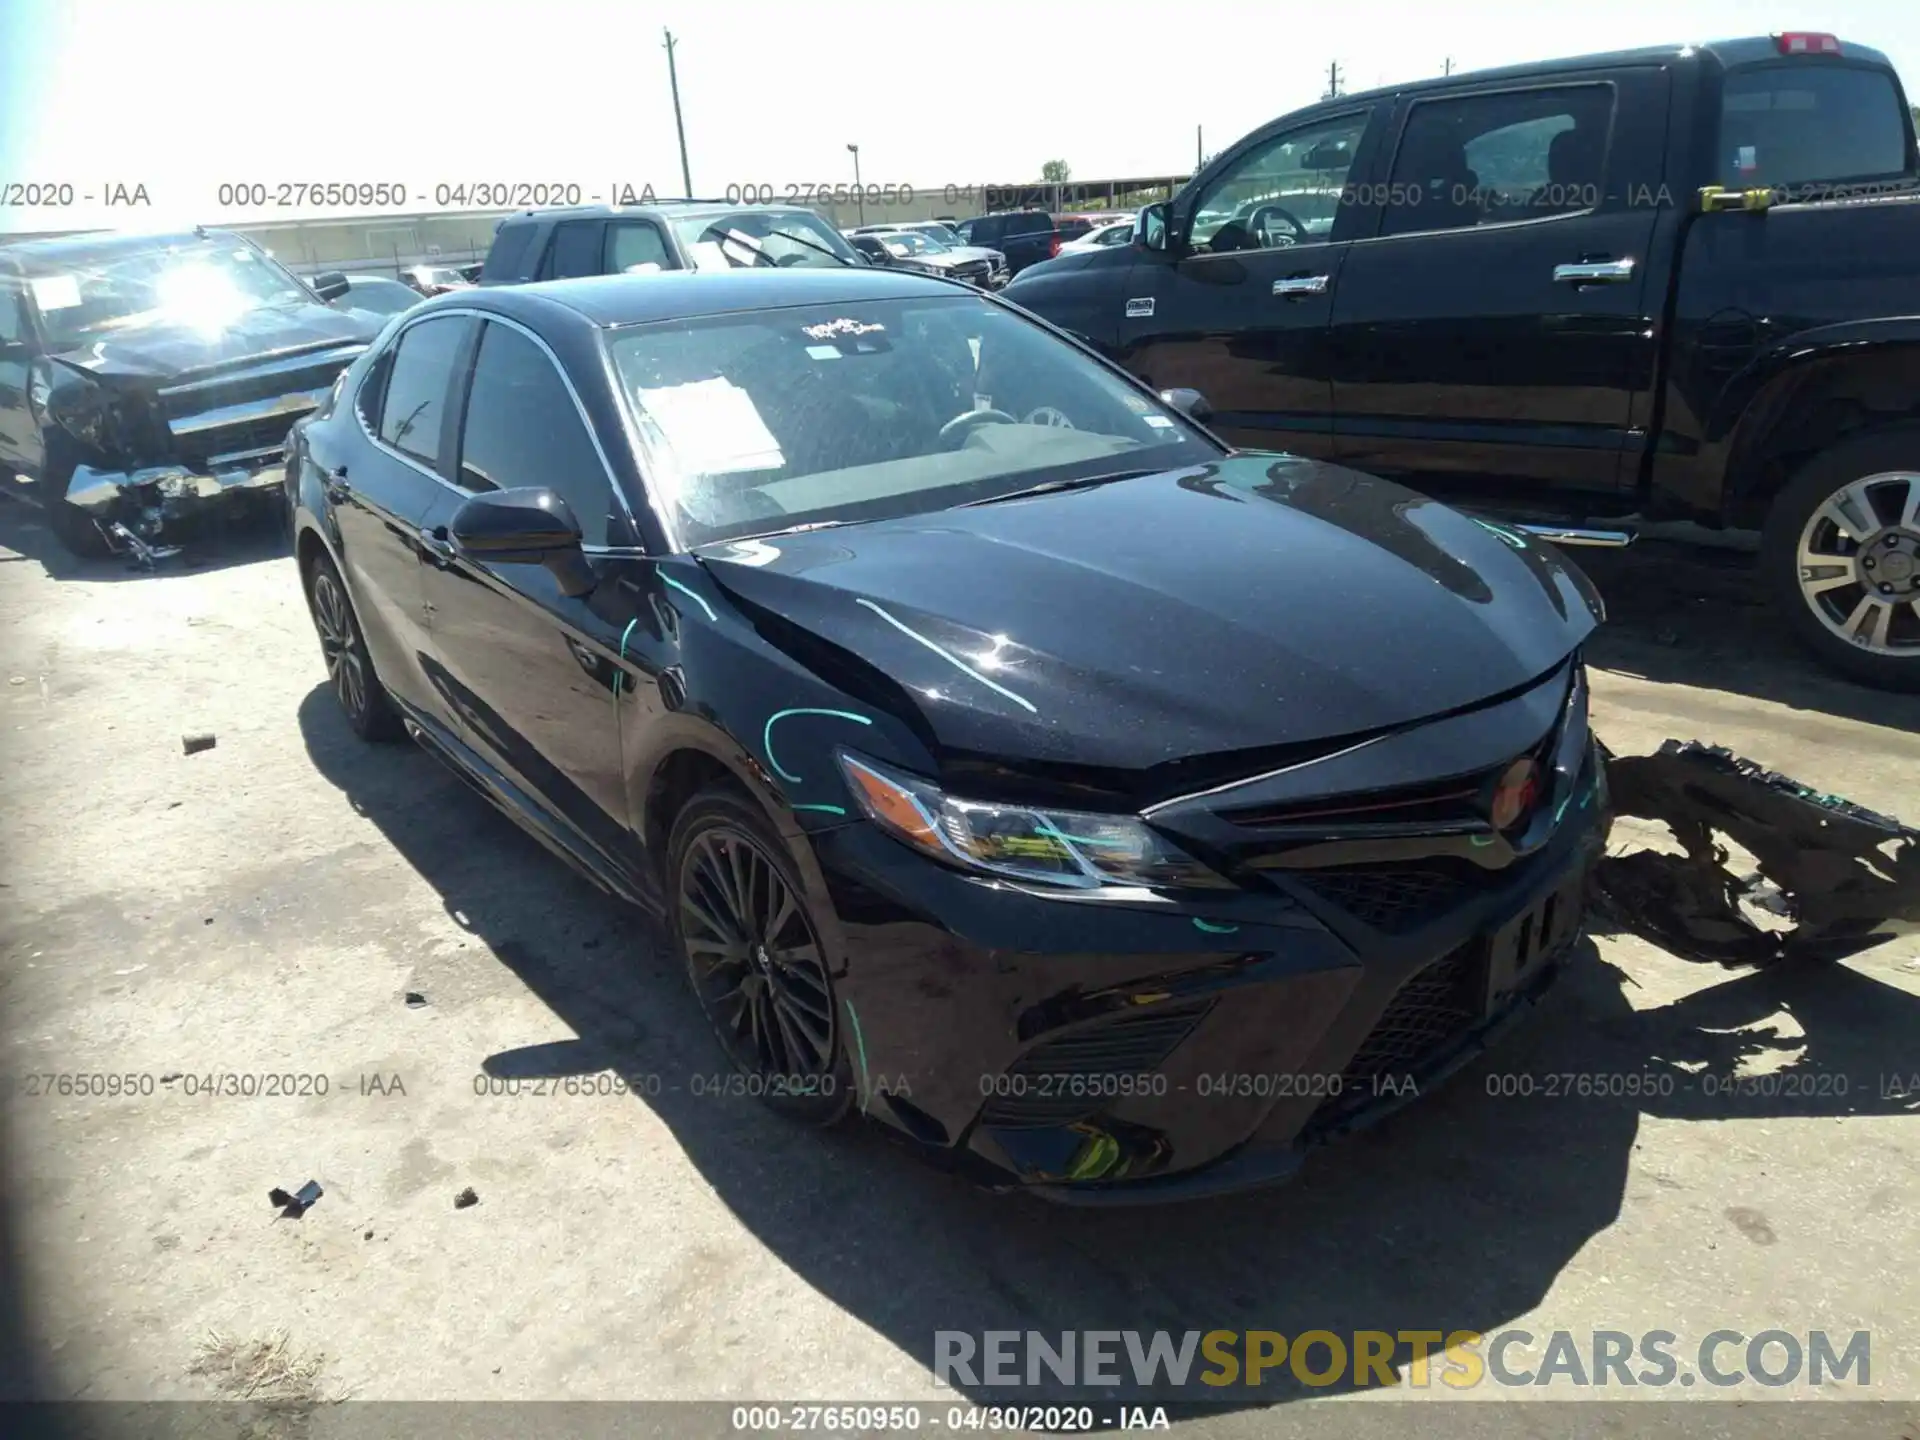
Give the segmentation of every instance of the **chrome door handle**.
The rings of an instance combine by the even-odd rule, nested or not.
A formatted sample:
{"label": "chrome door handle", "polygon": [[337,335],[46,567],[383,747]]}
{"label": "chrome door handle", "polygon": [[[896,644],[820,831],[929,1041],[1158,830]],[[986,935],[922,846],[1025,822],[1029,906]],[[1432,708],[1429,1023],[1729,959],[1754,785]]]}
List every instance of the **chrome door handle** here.
{"label": "chrome door handle", "polygon": [[1617,283],[1631,279],[1635,266],[1634,259],[1625,259],[1555,265],[1553,273],[1553,281],[1572,284]]}
{"label": "chrome door handle", "polygon": [[1276,280],[1272,284],[1272,295],[1293,297],[1325,294],[1330,284],[1330,276],[1326,275],[1299,276]]}
{"label": "chrome door handle", "polygon": [[455,550],[444,525],[430,529],[421,529],[417,534],[417,542],[422,555],[437,564],[445,564],[454,560]]}

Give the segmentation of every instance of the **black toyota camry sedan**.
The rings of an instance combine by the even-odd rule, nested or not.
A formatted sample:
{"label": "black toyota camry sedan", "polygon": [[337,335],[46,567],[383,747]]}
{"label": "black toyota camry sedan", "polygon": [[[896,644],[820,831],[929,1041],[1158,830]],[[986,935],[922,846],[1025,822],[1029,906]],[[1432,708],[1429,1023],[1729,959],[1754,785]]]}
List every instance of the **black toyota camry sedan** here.
{"label": "black toyota camry sedan", "polygon": [[868,268],[587,279],[449,293],[396,317],[288,443],[298,562],[333,687],[350,725],[367,740],[412,735],[567,861],[665,922],[725,1055],[783,1112],[822,1123],[863,1111],[992,1181],[1086,1203],[1194,1195],[1283,1178],[1309,1148],[1405,1103],[1479,1050],[1551,980],[1579,935],[1585,882],[1608,821],[1579,648],[1600,615],[1592,588],[1558,553],[1375,478],[1294,457],[1231,451],[1177,406],[1011,305],[949,281]]}

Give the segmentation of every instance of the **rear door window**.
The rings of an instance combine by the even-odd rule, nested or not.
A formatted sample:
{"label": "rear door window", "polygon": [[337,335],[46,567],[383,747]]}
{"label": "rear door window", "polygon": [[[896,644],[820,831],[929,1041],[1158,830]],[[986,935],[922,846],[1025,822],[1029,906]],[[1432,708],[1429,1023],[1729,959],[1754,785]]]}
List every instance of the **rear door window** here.
{"label": "rear door window", "polygon": [[391,363],[381,410],[379,436],[383,442],[433,468],[439,463],[441,435],[453,372],[470,324],[465,316],[430,317],[407,328],[399,338]]}
{"label": "rear door window", "polygon": [[1605,83],[1502,92],[1417,103],[1408,116],[1394,161],[1381,233],[1388,235],[1469,227],[1589,210],[1599,205],[1614,108],[1614,89]]}
{"label": "rear door window", "polygon": [[1713,168],[1721,184],[1736,188],[1784,187],[1894,177],[1908,171],[1911,122],[1890,74],[1882,70],[1822,61],[1801,61],[1762,66],[1728,73],[1723,84],[1720,135]]}
{"label": "rear door window", "polygon": [[536,229],[533,224],[502,225],[496,233],[482,272],[490,279],[515,276]]}

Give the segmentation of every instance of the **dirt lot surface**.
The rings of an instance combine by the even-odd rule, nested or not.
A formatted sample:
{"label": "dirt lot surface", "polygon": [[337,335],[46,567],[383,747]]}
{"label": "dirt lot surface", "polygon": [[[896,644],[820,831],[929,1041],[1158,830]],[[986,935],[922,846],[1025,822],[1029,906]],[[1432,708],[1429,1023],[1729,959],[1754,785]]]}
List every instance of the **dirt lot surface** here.
{"label": "dirt lot surface", "polygon": [[[679,974],[644,921],[574,877],[413,746],[363,747],[335,713],[290,562],[268,539],[231,542],[219,561],[150,576],[67,560],[28,508],[0,503],[0,1075],[123,1075],[131,1096],[24,1094],[0,1102],[0,1236],[2,1393],[109,1400],[237,1395],[371,1399],[955,1399],[930,1372],[936,1329],[1478,1329],[1674,1331],[1682,1354],[1711,1331],[1873,1332],[1870,1396],[1920,1400],[1920,1110],[1897,1091],[1920,1070],[1920,939],[1889,943],[1838,966],[1745,973],[1687,963],[1631,937],[1596,935],[1550,1001],[1506,1047],[1379,1129],[1318,1156],[1290,1189],[1173,1209],[1090,1213],[977,1192],[855,1125],[823,1136],[691,1088],[719,1059]],[[1853,689],[1785,649],[1736,561],[1653,544],[1589,563],[1617,616],[1595,649],[1596,728],[1618,753],[1650,750],[1669,736],[1720,742],[1813,785],[1920,822],[1920,700]],[[1503,1074],[1647,1073],[1829,1076],[1809,1094],[1564,1098],[1489,1095]],[[1268,1436],[1357,1405],[1294,1386],[1259,1405],[1183,1423],[1200,1433]],[[657,1094],[481,1094],[487,1077],[598,1076],[614,1065],[657,1078]],[[1862,1393],[1853,1383],[1771,1388],[1667,1391],[1725,1426],[1726,1402]],[[325,1195],[300,1219],[279,1218],[267,1192],[314,1179]],[[291,1076],[293,1094],[227,1093],[228,1077]],[[214,748],[183,754],[182,736],[204,731]]]}

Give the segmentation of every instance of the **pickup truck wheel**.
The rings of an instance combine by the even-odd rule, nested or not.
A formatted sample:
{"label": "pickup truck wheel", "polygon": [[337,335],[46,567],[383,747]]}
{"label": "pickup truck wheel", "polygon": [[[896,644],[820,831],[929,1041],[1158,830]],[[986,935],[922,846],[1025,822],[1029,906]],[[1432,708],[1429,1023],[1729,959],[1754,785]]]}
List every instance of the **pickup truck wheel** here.
{"label": "pickup truck wheel", "polygon": [[1760,552],[1765,585],[1800,641],[1828,666],[1878,688],[1920,691],[1920,426],[1902,426],[1855,436],[1812,458],[1773,502]]}

